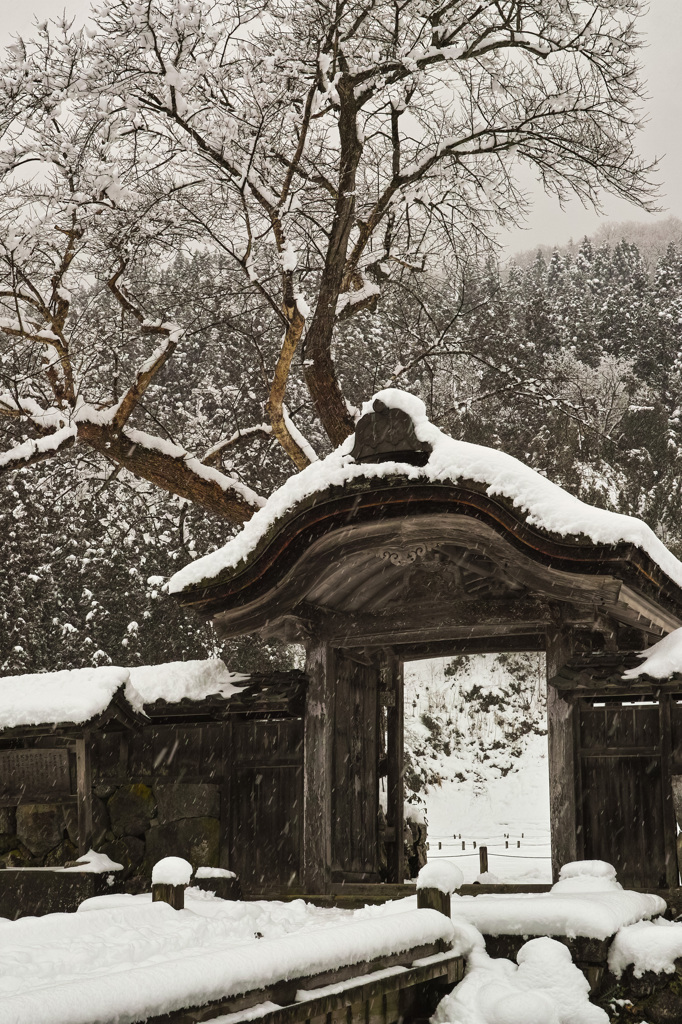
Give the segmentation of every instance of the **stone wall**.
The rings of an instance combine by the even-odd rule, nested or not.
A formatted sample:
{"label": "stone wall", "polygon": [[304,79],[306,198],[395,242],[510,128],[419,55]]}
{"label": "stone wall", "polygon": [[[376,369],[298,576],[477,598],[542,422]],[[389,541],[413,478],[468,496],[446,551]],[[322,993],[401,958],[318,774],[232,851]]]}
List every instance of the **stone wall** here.
{"label": "stone wall", "polygon": [[164,856],[177,855],[189,860],[195,869],[200,866],[219,866],[220,828],[220,788],[217,784],[175,781],[159,781],[150,786],[143,783],[128,783],[120,785],[100,784],[95,789],[100,825],[99,834],[95,834],[95,847],[123,866],[123,881],[135,876],[150,877],[153,864]]}
{"label": "stone wall", "polygon": [[682,1019],[682,960],[676,960],[676,972],[656,974],[648,971],[639,978],[635,977],[632,967],[628,967],[619,980],[607,973],[601,986],[598,1002],[608,1013],[613,1024],[639,1024],[644,1021],[648,1024],[678,1024]]}
{"label": "stone wall", "polygon": [[[143,783],[96,784],[92,798],[93,820],[93,847],[124,866],[123,879],[138,875],[149,876],[154,863],[163,856],[178,855],[189,860],[195,866],[219,866],[220,816],[220,788],[216,784],[161,781],[150,786]],[[78,855],[78,825],[76,804],[24,803],[15,808],[0,808],[0,863],[5,867],[32,867],[61,865],[76,860]]]}
{"label": "stone wall", "polygon": [[50,866],[62,865],[75,859],[78,853],[78,839],[77,808],[75,803],[65,804],[51,802],[47,803],[25,803],[15,807],[0,808],[0,864],[5,867]]}

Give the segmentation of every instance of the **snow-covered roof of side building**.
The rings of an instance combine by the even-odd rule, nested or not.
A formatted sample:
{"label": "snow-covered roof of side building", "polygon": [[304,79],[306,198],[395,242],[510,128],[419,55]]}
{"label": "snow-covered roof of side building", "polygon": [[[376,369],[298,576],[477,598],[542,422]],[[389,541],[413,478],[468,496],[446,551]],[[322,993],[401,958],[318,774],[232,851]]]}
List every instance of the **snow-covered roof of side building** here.
{"label": "snow-covered roof of side building", "polygon": [[644,551],[677,586],[682,587],[682,564],[641,520],[586,504],[517,459],[503,452],[451,438],[428,420],[424,402],[396,388],[378,392],[362,409],[362,416],[370,415],[377,400],[390,409],[399,409],[411,418],[417,439],[432,450],[423,466],[394,461],[356,462],[352,455],[355,438],[352,434],[341,446],[324,459],[313,463],[292,477],[272,495],[235,538],[219,549],[187,565],[169,580],[169,593],[177,593],[203,584],[208,585],[219,576],[234,571],[253,556],[276,523],[312,496],[334,487],[346,487],[362,480],[401,476],[406,481],[453,484],[465,481],[484,486],[486,495],[507,499],[523,516],[526,524],[561,538],[590,541],[595,545],[631,544]]}
{"label": "snow-covered roof of side building", "polygon": [[101,714],[110,704],[116,692],[126,685],[129,679],[129,672],[126,668],[108,666],[64,670],[47,673],[33,673],[0,678],[0,728],[46,724],[70,723],[81,724]]}
{"label": "snow-covered roof of side building", "polygon": [[558,690],[584,693],[617,694],[642,693],[669,688],[679,689],[682,672],[682,627],[674,630],[647,649],[638,651],[614,652],[598,652],[588,656],[574,657],[564,664],[551,682]]}
{"label": "snow-covered roof of side building", "polygon": [[161,700],[173,703],[186,699],[199,700],[216,695],[226,698],[240,692],[238,684],[249,677],[230,672],[220,659],[207,659],[130,668],[109,666],[72,669],[43,673],[32,673],[0,678],[0,728],[43,725],[82,724],[102,714],[120,690],[133,711],[141,712],[145,705]]}
{"label": "snow-covered roof of side building", "polygon": [[682,674],[682,627],[673,631],[651,647],[640,654],[641,663],[623,673],[623,680],[632,680],[643,676],[660,680]]}

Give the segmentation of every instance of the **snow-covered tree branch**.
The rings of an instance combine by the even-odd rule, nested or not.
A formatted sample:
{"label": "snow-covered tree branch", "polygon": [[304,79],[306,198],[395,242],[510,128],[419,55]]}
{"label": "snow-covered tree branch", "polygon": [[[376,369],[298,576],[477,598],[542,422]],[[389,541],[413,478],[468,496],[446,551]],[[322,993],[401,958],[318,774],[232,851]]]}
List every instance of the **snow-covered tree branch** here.
{"label": "snow-covered tree branch", "polygon": [[[298,469],[316,456],[294,419],[302,408],[309,432],[317,418],[329,443],[338,445],[354,427],[335,353],[341,325],[377,310],[390,283],[426,272],[460,269],[490,245],[498,225],[521,219],[527,203],[515,176],[520,164],[530,164],[548,192],[597,204],[603,189],[650,208],[654,193],[649,172],[634,150],[639,117],[637,1],[458,0],[440,3],[351,0],[246,0],[104,0],[81,32],[64,23],[40,27],[35,40],[10,47],[3,63],[1,81],[0,326],[9,347],[3,370],[1,413],[39,433],[75,430],[74,443],[87,445],[135,474],[238,523],[248,518],[260,501],[240,477],[205,469],[233,444],[220,436],[256,444],[263,431],[247,432],[266,415],[271,435]],[[247,363],[265,387],[265,398],[251,423],[232,421],[214,438],[195,437],[205,455],[203,465],[174,441],[174,421],[154,412],[155,388],[170,360],[181,359],[190,317],[151,314],[123,278],[143,280],[146,268],[167,264],[179,251],[225,255],[217,288],[234,297],[235,316],[256,318],[260,327],[246,342],[255,354]],[[235,368],[234,393],[253,393],[252,382]],[[147,336],[158,336],[155,350],[143,347]],[[140,430],[154,421],[159,436]]]}

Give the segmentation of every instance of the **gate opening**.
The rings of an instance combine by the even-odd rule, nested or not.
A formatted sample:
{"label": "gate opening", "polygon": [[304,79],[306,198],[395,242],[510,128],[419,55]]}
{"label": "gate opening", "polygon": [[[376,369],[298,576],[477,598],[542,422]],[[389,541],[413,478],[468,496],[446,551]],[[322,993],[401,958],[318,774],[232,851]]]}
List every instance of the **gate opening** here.
{"label": "gate opening", "polygon": [[406,822],[412,817],[427,821],[429,859],[453,858],[469,883],[480,877],[480,846],[488,851],[488,882],[551,882],[549,782],[547,751],[546,682],[545,653],[529,652],[472,655],[407,662],[404,667],[405,775]]}

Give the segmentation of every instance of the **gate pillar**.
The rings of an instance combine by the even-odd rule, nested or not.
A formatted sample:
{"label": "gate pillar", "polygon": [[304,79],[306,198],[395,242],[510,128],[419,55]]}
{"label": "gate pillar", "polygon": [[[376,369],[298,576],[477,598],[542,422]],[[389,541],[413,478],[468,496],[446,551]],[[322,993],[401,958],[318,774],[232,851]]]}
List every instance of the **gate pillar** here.
{"label": "gate pillar", "polygon": [[[578,820],[576,793],[576,775],[574,710],[572,702],[563,698],[553,686],[547,685],[548,756],[552,873],[553,881],[557,882],[561,865],[578,859]],[[546,672],[548,680],[552,679],[572,655],[572,636],[570,630],[549,632],[547,637],[546,660]]]}
{"label": "gate pillar", "polygon": [[332,768],[334,721],[333,652],[328,644],[320,641],[313,644],[307,649],[306,670],[308,681],[304,730],[304,803],[303,826],[303,877],[306,893],[329,893],[331,886],[332,834]]}

